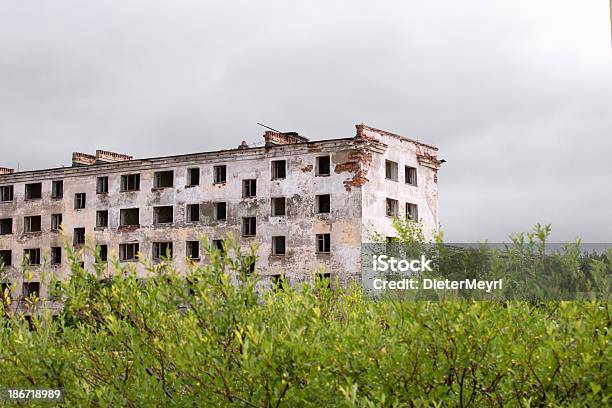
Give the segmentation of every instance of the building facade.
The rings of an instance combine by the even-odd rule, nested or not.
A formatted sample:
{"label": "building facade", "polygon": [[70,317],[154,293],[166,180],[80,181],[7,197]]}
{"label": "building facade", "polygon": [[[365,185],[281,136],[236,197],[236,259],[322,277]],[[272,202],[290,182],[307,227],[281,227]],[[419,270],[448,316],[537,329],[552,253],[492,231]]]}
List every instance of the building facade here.
{"label": "building facade", "polygon": [[[65,244],[100,248],[99,253],[83,251],[81,259],[87,269],[94,263],[111,265],[114,258],[144,275],[145,267],[137,261],[137,253],[154,261],[169,255],[180,270],[190,262],[203,261],[202,235],[220,246],[229,232],[246,248],[256,243],[257,256],[254,266],[258,273],[272,281],[282,274],[291,284],[310,278],[314,272],[326,273],[344,282],[360,277],[360,245],[370,241],[373,230],[384,236],[393,236],[392,215],[408,216],[422,223],[426,237],[431,237],[438,231],[438,203],[437,172],[441,164],[435,147],[361,124],[354,137],[312,142],[294,133],[264,132],[265,147],[250,147],[244,144],[235,149],[144,159],[103,151],[90,155],[74,152],[72,167],[20,172],[0,169],[0,257],[4,264],[2,275],[3,287],[11,285],[13,299],[36,293],[44,299],[49,293],[45,277],[51,275],[61,279],[69,275],[70,266],[66,259]],[[24,263],[29,273],[24,274]]]}

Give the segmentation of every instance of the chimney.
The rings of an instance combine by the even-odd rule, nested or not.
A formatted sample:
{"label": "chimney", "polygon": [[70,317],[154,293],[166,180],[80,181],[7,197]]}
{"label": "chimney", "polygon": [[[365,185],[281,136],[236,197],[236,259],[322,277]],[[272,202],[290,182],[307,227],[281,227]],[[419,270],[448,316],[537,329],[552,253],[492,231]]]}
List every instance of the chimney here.
{"label": "chimney", "polygon": [[85,166],[92,165],[96,163],[96,156],[78,152],[73,152],[72,155],[72,166],[74,167],[81,166]]}
{"label": "chimney", "polygon": [[96,150],[95,163],[111,163],[124,161],[128,161],[133,159],[133,157],[129,155],[118,153],[102,150]]}
{"label": "chimney", "polygon": [[264,136],[265,143],[266,147],[278,145],[282,145],[302,143],[308,142],[309,139],[299,135],[297,132],[285,132],[265,131]]}
{"label": "chimney", "polygon": [[15,170],[11,168],[1,167],[0,168],[0,175],[7,174],[13,174]]}

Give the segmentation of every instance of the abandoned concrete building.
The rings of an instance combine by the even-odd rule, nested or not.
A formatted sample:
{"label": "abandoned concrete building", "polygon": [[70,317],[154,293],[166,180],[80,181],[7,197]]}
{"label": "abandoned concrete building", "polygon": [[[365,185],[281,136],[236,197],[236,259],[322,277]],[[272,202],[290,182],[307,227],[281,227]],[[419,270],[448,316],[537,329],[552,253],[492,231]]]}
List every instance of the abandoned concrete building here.
{"label": "abandoned concrete building", "polygon": [[[73,153],[71,167],[18,172],[5,168],[0,168],[0,258],[4,265],[2,288],[11,287],[13,299],[35,294],[44,299],[49,292],[42,273],[51,273],[60,279],[71,273],[63,246],[67,237],[73,245],[100,246],[100,255],[84,254],[82,260],[86,267],[115,259],[132,265],[140,273],[146,272],[137,261],[137,253],[154,261],[169,254],[179,269],[204,257],[199,237],[205,235],[217,245],[230,231],[246,249],[256,241],[257,255],[254,268],[271,282],[283,274],[290,283],[311,279],[315,270],[345,282],[360,276],[360,250],[362,243],[370,242],[373,229],[383,236],[393,237],[392,216],[407,216],[422,223],[427,238],[438,231],[438,205],[437,172],[442,162],[436,157],[438,148],[360,123],[354,137],[311,141],[295,133],[264,132],[265,146],[251,147],[244,143],[236,149],[143,159],[100,150],[94,155]],[[30,266],[28,276],[22,273],[24,263]]]}

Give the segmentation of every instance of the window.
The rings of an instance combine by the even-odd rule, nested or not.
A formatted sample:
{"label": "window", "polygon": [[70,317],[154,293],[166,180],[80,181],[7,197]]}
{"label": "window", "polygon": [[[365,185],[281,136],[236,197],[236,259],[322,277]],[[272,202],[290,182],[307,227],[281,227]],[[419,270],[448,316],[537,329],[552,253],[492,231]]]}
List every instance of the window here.
{"label": "window", "polygon": [[200,220],[200,208],[199,204],[188,204],[186,208],[186,221],[189,222],[199,222]]}
{"label": "window", "polygon": [[198,168],[189,168],[187,171],[187,185],[190,186],[196,186],[200,184],[200,169]]}
{"label": "window", "polygon": [[154,188],[168,188],[173,187],[174,176],[174,172],[172,170],[168,171],[154,172]]}
{"label": "window", "polygon": [[13,227],[12,229],[13,223],[13,222],[12,218],[9,218],[5,219],[0,219],[0,235],[8,235],[13,233]]}
{"label": "window", "polygon": [[323,156],[321,157],[317,157],[316,162],[316,173],[315,171],[316,176],[329,176],[330,174],[330,156]]}
{"label": "window", "polygon": [[167,259],[171,259],[173,255],[172,256],[172,251],[173,247],[172,242],[153,242],[153,253],[152,255],[154,260]]}
{"label": "window", "polygon": [[271,275],[271,286],[272,290],[277,291],[284,291],[285,287],[286,281],[284,276],[280,274],[274,274],[276,275]]}
{"label": "window", "polygon": [[130,209],[120,209],[120,226],[139,226],[139,208],[132,208]]}
{"label": "window", "polygon": [[120,261],[126,262],[133,261],[137,261],[137,255],[139,251],[139,243],[129,243],[125,244],[119,244],[119,251]]}
{"label": "window", "polygon": [[101,194],[108,193],[108,178],[109,177],[106,176],[102,177],[98,177],[97,179],[96,190],[97,194]]}
{"label": "window", "polygon": [[386,160],[385,163],[385,177],[390,180],[394,181],[398,181],[398,165],[397,163],[392,161]]}
{"label": "window", "polygon": [[74,231],[74,235],[73,240],[74,242],[74,246],[80,246],[85,244],[85,228],[75,228]]}
{"label": "window", "polygon": [[29,184],[25,184],[25,199],[28,200],[41,199],[42,195],[42,183],[33,183]]}
{"label": "window", "polygon": [[34,298],[39,297],[40,289],[40,283],[38,282],[23,282],[22,289],[23,298]]}
{"label": "window", "polygon": [[100,210],[96,212],[96,227],[101,228],[107,228],[108,226],[108,211],[106,210]]}
{"label": "window", "polygon": [[330,213],[330,197],[329,193],[324,195],[317,195],[316,198],[316,203],[317,213],[321,214],[326,213]]}
{"label": "window", "polygon": [[165,224],[173,222],[173,206],[161,206],[159,207],[154,207],[153,222],[155,224]]}
{"label": "window", "polygon": [[405,166],[405,183],[408,184],[415,186],[417,185],[417,170],[415,167]]}
{"label": "window", "polygon": [[418,221],[418,207],[416,204],[410,203],[406,203],[406,217],[410,220],[414,221]]}
{"label": "window", "polygon": [[64,197],[63,196],[63,183],[62,179],[57,181],[52,181],[52,186],[51,197],[55,199]]}
{"label": "window", "polygon": [[39,248],[36,248],[32,249],[25,249],[24,252],[24,262],[29,265],[40,265],[40,250]]}
{"label": "window", "polygon": [[108,258],[108,247],[106,244],[102,244],[97,246],[97,250],[96,257],[96,263],[102,263],[107,262]]}
{"label": "window", "polygon": [[9,282],[1,282],[0,285],[0,302],[2,302],[7,301],[12,299],[12,284]]}
{"label": "window", "polygon": [[187,241],[186,244],[186,254],[187,258],[194,260],[198,260],[200,259],[199,246],[199,241]]}
{"label": "window", "polygon": [[136,191],[140,190],[140,174],[130,174],[126,175],[121,175],[121,191],[124,192],[132,191]]}
{"label": "window", "polygon": [[276,236],[272,237],[272,254],[275,255],[285,255],[286,251],[285,240],[285,236]]}
{"label": "window", "polygon": [[257,193],[256,184],[256,179],[245,179],[247,180],[243,180],[243,197],[245,198],[249,198],[256,197]]}
{"label": "window", "polygon": [[224,241],[219,239],[216,239],[212,240],[213,247],[220,251],[221,255],[224,255],[225,253],[224,245]]}
{"label": "window", "polygon": [[398,215],[398,201],[394,199],[388,198],[386,200],[386,215],[390,217],[394,217]]}
{"label": "window", "polygon": [[13,188],[12,184],[7,186],[0,186],[0,202],[8,202],[13,201]]}
{"label": "window", "polygon": [[275,160],[277,161],[272,161],[272,180],[283,179],[287,178],[286,177],[286,160]]}
{"label": "window", "polygon": [[242,235],[246,237],[255,236],[256,234],[256,217],[245,217],[244,219],[243,217],[242,230]]}
{"label": "window", "polygon": [[330,251],[331,245],[331,241],[330,234],[318,234],[316,235],[317,247],[317,252],[320,253],[329,253]]}
{"label": "window", "polygon": [[274,216],[282,216],[286,215],[285,204],[285,198],[283,197],[279,197],[275,198],[271,198],[271,215]]}
{"label": "window", "polygon": [[86,194],[84,193],[76,193],[75,195],[75,199],[74,208],[77,209],[84,209],[86,205]]}
{"label": "window", "polygon": [[57,231],[59,230],[62,223],[62,214],[52,214],[51,217],[51,231]]}
{"label": "window", "polygon": [[214,183],[215,184],[219,184],[226,183],[226,177],[227,169],[226,165],[219,165],[213,167]]}
{"label": "window", "polygon": [[331,274],[329,273],[317,273],[316,276],[317,281],[323,283],[327,288],[331,289]]}
{"label": "window", "polygon": [[0,250],[0,264],[4,265],[5,266],[11,266],[12,264],[12,251],[10,250]]}
{"label": "window", "polygon": [[243,259],[244,273],[245,271],[246,276],[251,276],[255,271],[256,256],[244,256]]}
{"label": "window", "polygon": [[227,218],[227,204],[224,202],[220,202],[218,203],[214,203],[214,218],[217,220],[226,220]]}
{"label": "window", "polygon": [[61,264],[62,260],[62,258],[61,247],[51,247],[50,256],[50,263],[53,265],[57,265]]}
{"label": "window", "polygon": [[27,216],[29,217],[24,217],[24,231],[27,233],[31,233],[40,232],[41,230],[41,216]]}

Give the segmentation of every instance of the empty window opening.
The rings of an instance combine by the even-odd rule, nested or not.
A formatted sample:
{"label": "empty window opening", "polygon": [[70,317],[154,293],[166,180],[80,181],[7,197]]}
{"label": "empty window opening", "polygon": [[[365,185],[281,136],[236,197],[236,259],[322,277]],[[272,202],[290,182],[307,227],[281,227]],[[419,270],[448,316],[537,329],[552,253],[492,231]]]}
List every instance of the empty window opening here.
{"label": "empty window opening", "polygon": [[220,251],[221,255],[224,255],[225,253],[224,240],[219,239],[215,239],[213,240],[212,241],[213,247]]}
{"label": "empty window opening", "polygon": [[8,300],[12,300],[12,291],[13,285],[9,282],[1,282],[0,285],[0,302],[2,302]]}
{"label": "empty window opening", "polygon": [[255,236],[256,234],[256,217],[245,217],[244,219],[243,217],[242,228],[242,235],[246,237]]}
{"label": "empty window opening", "polygon": [[96,251],[96,263],[103,263],[108,261],[108,245],[104,244],[102,244],[97,246]]}
{"label": "empty window opening", "polygon": [[51,247],[50,256],[50,263],[53,265],[57,265],[61,264],[62,260],[62,254],[61,247]]}
{"label": "empty window opening", "polygon": [[287,178],[286,177],[286,160],[274,160],[276,161],[272,161],[272,180],[283,179]]}
{"label": "empty window opening", "polygon": [[126,175],[121,175],[121,191],[123,192],[132,191],[136,191],[140,190],[140,174],[130,174]]}
{"label": "empty window opening", "polygon": [[13,220],[12,218],[8,218],[6,219],[0,219],[0,235],[8,235],[13,233]]}
{"label": "empty window opening", "polygon": [[417,185],[417,169],[414,167],[409,166],[405,166],[405,183],[408,184],[415,186]]}
{"label": "empty window opening", "polygon": [[52,214],[51,217],[51,231],[59,231],[60,228],[62,223],[62,214]]}
{"label": "empty window opening", "polygon": [[330,253],[331,247],[331,238],[329,233],[325,234],[318,234],[316,235],[317,247],[317,252],[320,253]]}
{"label": "empty window opening", "polygon": [[252,256],[244,256],[243,259],[244,273],[245,271],[246,276],[251,276],[255,271],[255,267],[256,257]]}
{"label": "empty window opening", "polygon": [[12,184],[7,186],[0,186],[0,202],[8,202],[13,201],[13,188]]}
{"label": "empty window opening", "polygon": [[96,190],[97,194],[101,194],[108,193],[108,178],[109,177],[106,176],[102,177],[97,177]]}
{"label": "empty window opening", "polygon": [[214,181],[215,184],[219,184],[226,183],[227,172],[227,168],[226,165],[219,165],[213,167],[213,171]]}
{"label": "empty window opening", "polygon": [[56,199],[58,198],[62,198],[63,196],[63,183],[62,179],[57,181],[52,181],[52,186],[51,197]]}
{"label": "empty window opening", "polygon": [[257,193],[256,183],[256,179],[245,179],[247,180],[243,180],[243,197],[245,198],[249,198],[256,197]]}
{"label": "empty window opening", "polygon": [[385,160],[385,175],[387,179],[394,181],[398,181],[398,163],[389,160]]}
{"label": "empty window opening", "polygon": [[282,216],[286,215],[285,201],[285,197],[278,197],[276,198],[272,198],[271,201],[271,215],[274,216]]}
{"label": "empty window opening", "polygon": [[317,195],[316,198],[316,203],[317,213],[321,214],[326,213],[330,213],[331,208],[330,205],[330,197],[329,193],[324,195]]}
{"label": "empty window opening", "polygon": [[120,226],[139,226],[139,208],[133,208],[131,209],[120,209]]}
{"label": "empty window opening", "polygon": [[74,208],[77,209],[84,209],[86,206],[86,193],[76,193],[75,195],[75,199]]}
{"label": "empty window opening", "polygon": [[13,265],[12,264],[12,251],[10,250],[0,250],[0,265],[9,266]]}
{"label": "empty window opening", "polygon": [[223,202],[217,202],[219,203],[214,203],[214,216],[215,220],[226,220],[227,218],[227,203]]}
{"label": "empty window opening", "polygon": [[40,293],[40,283],[38,282],[23,282],[22,289],[23,298],[38,298]]}
{"label": "empty window opening", "polygon": [[153,242],[153,260],[167,259],[171,259],[173,255],[172,252],[173,246],[172,242]]}
{"label": "empty window opening", "polygon": [[187,171],[187,185],[190,186],[196,186],[200,184],[200,169],[198,168],[189,168]]}
{"label": "empty window opening", "polygon": [[174,176],[174,172],[172,170],[168,171],[154,172],[154,188],[168,188],[173,187]]}
{"label": "empty window opening", "polygon": [[74,246],[80,246],[85,244],[85,228],[75,228],[74,231],[74,235],[73,240],[74,242]]}
{"label": "empty window opening", "polygon": [[398,205],[398,201],[394,199],[388,198],[386,200],[386,215],[390,217],[396,217],[398,214],[398,209],[399,211]]}
{"label": "empty window opening", "polygon": [[199,241],[187,241],[186,244],[186,254],[187,258],[194,260],[199,260],[200,256]]}
{"label": "empty window opening", "polygon": [[199,222],[200,220],[200,208],[199,204],[188,204],[186,210],[186,218],[187,222]]}
{"label": "empty window opening", "polygon": [[139,243],[129,243],[127,244],[120,244],[119,248],[119,252],[120,260],[125,262],[126,261],[137,261],[137,255],[139,251]]}
{"label": "empty window opening", "polygon": [[320,157],[317,157],[316,166],[316,175],[319,176],[329,176],[330,174],[330,156],[324,156]]}
{"label": "empty window opening", "polygon": [[285,236],[276,236],[272,237],[272,254],[275,255],[285,255],[286,251],[285,238]]}
{"label": "empty window opening", "polygon": [[38,248],[35,248],[31,249],[25,249],[24,252],[24,262],[28,265],[40,265],[40,249]]}
{"label": "empty window opening", "polygon": [[418,207],[416,204],[410,203],[406,203],[406,216],[409,220],[414,221],[418,221]]}
{"label": "empty window opening", "polygon": [[101,228],[107,228],[108,226],[108,211],[106,210],[101,210],[96,212],[96,227]]}
{"label": "empty window opening", "polygon": [[329,273],[317,273],[316,276],[317,281],[321,283],[326,287],[330,289],[331,289],[331,274]]}
{"label": "empty window opening", "polygon": [[28,200],[41,199],[42,195],[42,183],[33,183],[29,184],[25,184],[25,199]]}
{"label": "empty window opening", "polygon": [[27,216],[29,217],[24,217],[24,231],[27,233],[31,233],[40,232],[41,230],[41,216]]}
{"label": "empty window opening", "polygon": [[278,274],[274,274],[276,275],[271,275],[271,288],[276,292],[285,290],[286,280],[284,276],[285,275]]}
{"label": "empty window opening", "polygon": [[173,222],[173,206],[162,206],[160,207],[154,207],[153,220],[154,224],[164,224]]}

